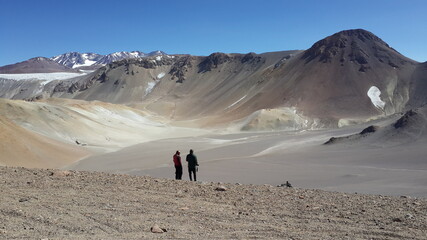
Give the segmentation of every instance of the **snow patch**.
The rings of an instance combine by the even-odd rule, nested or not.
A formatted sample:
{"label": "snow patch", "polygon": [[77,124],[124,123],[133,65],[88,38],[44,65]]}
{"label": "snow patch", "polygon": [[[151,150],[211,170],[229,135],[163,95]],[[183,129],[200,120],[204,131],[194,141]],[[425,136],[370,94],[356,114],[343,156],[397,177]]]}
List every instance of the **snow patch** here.
{"label": "snow patch", "polygon": [[139,57],[139,53],[137,52],[130,52],[130,55],[135,58],[138,58]]}
{"label": "snow patch", "polygon": [[82,64],[76,64],[71,67],[74,68],[86,66],[91,66],[97,62],[95,61],[93,61],[86,59],[84,63]]}
{"label": "snow patch", "polygon": [[380,96],[381,94],[381,92],[378,87],[374,86],[373,86],[368,90],[367,94],[369,98],[370,98],[373,105],[378,108],[383,110],[385,106],[385,102],[381,100]]}
{"label": "snow patch", "polygon": [[95,61],[93,61],[86,59],[84,63],[82,64],[77,64],[77,63],[73,65],[73,69],[74,68],[82,67],[91,66],[97,62]]}
{"label": "snow patch", "polygon": [[35,79],[48,81],[59,80],[63,80],[86,75],[87,73],[76,73],[60,72],[56,72],[54,73],[38,73],[18,74],[0,74],[0,78],[1,78],[20,81],[21,80],[33,80]]}
{"label": "snow patch", "polygon": [[226,110],[232,107],[244,99],[247,95],[244,96],[232,104],[226,108],[224,109]]}
{"label": "snow patch", "polygon": [[161,61],[162,60],[162,56],[156,56],[156,58],[154,58],[158,61]]}
{"label": "snow patch", "polygon": [[157,83],[158,82],[148,82],[147,87],[145,91],[145,93],[144,97],[148,95],[153,89]]}
{"label": "snow patch", "polygon": [[157,75],[157,79],[160,79],[164,77],[166,75],[164,74],[166,73],[162,72]]}

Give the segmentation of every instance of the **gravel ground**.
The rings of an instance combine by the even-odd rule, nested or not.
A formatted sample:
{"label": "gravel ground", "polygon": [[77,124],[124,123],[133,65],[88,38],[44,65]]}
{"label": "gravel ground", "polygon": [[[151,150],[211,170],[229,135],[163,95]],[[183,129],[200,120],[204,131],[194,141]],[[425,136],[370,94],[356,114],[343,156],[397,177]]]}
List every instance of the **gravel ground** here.
{"label": "gravel ground", "polygon": [[[0,239],[194,239],[385,239],[427,239],[427,200],[408,197],[395,197],[372,195],[348,194],[315,190],[288,188],[264,185],[246,185],[181,181],[124,175],[116,175],[103,173],[0,167]],[[150,230],[155,224],[167,231],[163,233],[154,233]]]}

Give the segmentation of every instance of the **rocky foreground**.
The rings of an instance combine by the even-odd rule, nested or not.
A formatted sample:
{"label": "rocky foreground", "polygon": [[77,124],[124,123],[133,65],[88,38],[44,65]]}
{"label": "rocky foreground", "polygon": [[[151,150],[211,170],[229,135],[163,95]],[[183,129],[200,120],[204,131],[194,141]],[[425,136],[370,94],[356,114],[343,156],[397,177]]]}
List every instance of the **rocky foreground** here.
{"label": "rocky foreground", "polygon": [[[193,182],[99,173],[0,167],[0,239],[200,239],[249,239],[253,238],[270,239],[427,239],[427,200],[408,197],[395,197],[339,193],[283,187]],[[153,233],[156,229],[164,233]]]}

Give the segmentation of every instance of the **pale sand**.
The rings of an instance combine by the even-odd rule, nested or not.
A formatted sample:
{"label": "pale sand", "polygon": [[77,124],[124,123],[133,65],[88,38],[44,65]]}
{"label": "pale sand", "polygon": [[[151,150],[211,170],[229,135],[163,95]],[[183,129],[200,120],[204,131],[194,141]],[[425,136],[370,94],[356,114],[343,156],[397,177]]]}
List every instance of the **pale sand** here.
{"label": "pale sand", "polygon": [[76,161],[90,154],[88,150],[74,145],[70,145],[47,137],[37,133],[30,131],[19,126],[13,122],[2,116],[0,116],[0,165],[11,166],[18,166],[34,168],[42,166],[46,168],[58,168]]}
{"label": "pale sand", "polygon": [[[148,115],[144,112],[123,106],[98,102],[52,99],[45,102],[30,102],[2,100],[0,111],[8,117],[3,119],[2,147],[0,165],[47,168],[67,166],[72,169],[100,171],[169,178],[174,178],[174,169],[172,165],[172,156],[176,150],[180,150],[184,157],[190,148],[194,149],[200,161],[199,181],[265,184],[279,185],[289,180],[294,186],[306,188],[316,188],[335,191],[355,192],[394,195],[427,196],[427,168],[426,151],[427,136],[425,118],[414,118],[411,125],[401,130],[393,130],[390,126],[399,116],[371,123],[382,126],[382,130],[369,137],[326,146],[321,145],[333,136],[343,136],[360,132],[367,124],[337,129],[300,132],[236,132],[223,129],[219,131],[203,129],[175,127],[160,118]],[[78,162],[74,162],[86,155],[97,154]],[[188,180],[186,170],[183,178]],[[183,127],[189,124],[180,123]]]}
{"label": "pale sand", "polygon": [[198,181],[207,181],[237,183],[266,184],[277,185],[289,181],[295,186],[303,188],[314,188],[335,191],[391,195],[406,195],[422,197],[427,197],[427,153],[425,137],[407,143],[403,142],[396,144],[391,141],[383,141],[381,146],[376,143],[378,137],[367,138],[364,142],[352,142],[344,144],[328,146],[321,145],[331,137],[350,134],[359,132],[364,126],[355,126],[350,128],[301,132],[283,132],[222,134],[206,135],[202,137],[166,139],[148,142],[129,147],[113,153],[89,157],[69,167],[71,169],[100,171],[138,175],[148,175],[161,178],[174,178],[174,169],[172,163],[172,156],[176,150],[181,150],[184,166],[184,174],[183,179],[189,179],[186,169],[185,156],[190,148],[194,149],[200,163]]}

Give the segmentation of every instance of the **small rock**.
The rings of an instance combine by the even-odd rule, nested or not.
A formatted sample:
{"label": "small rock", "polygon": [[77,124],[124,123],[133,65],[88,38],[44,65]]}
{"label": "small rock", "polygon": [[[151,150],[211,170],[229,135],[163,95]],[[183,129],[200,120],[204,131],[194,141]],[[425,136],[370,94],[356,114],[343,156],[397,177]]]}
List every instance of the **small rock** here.
{"label": "small rock", "polygon": [[395,222],[401,222],[403,221],[399,218],[393,218],[392,221]]}
{"label": "small rock", "polygon": [[51,172],[50,176],[51,174],[51,176],[60,177],[64,177],[72,175],[72,172],[64,170],[65,171],[61,171],[59,170],[54,172]]}
{"label": "small rock", "polygon": [[24,202],[29,201],[29,198],[23,198],[19,199],[19,202]]}
{"label": "small rock", "polygon": [[161,228],[156,224],[152,227],[150,228],[152,229],[150,229],[152,233],[162,233],[167,232],[166,229]]}
{"label": "small rock", "polygon": [[287,180],[286,183],[284,183],[276,186],[279,187],[283,187],[292,188],[292,186]]}
{"label": "small rock", "polygon": [[217,187],[214,189],[217,191],[227,191],[227,188],[224,186],[222,185]]}
{"label": "small rock", "polygon": [[305,197],[301,195],[300,194],[299,199],[304,199]]}
{"label": "small rock", "polygon": [[409,219],[414,219],[414,216],[413,215],[408,213],[408,215],[407,213],[405,217]]}
{"label": "small rock", "polygon": [[189,210],[189,208],[187,207],[182,207],[178,209],[182,210]]}

